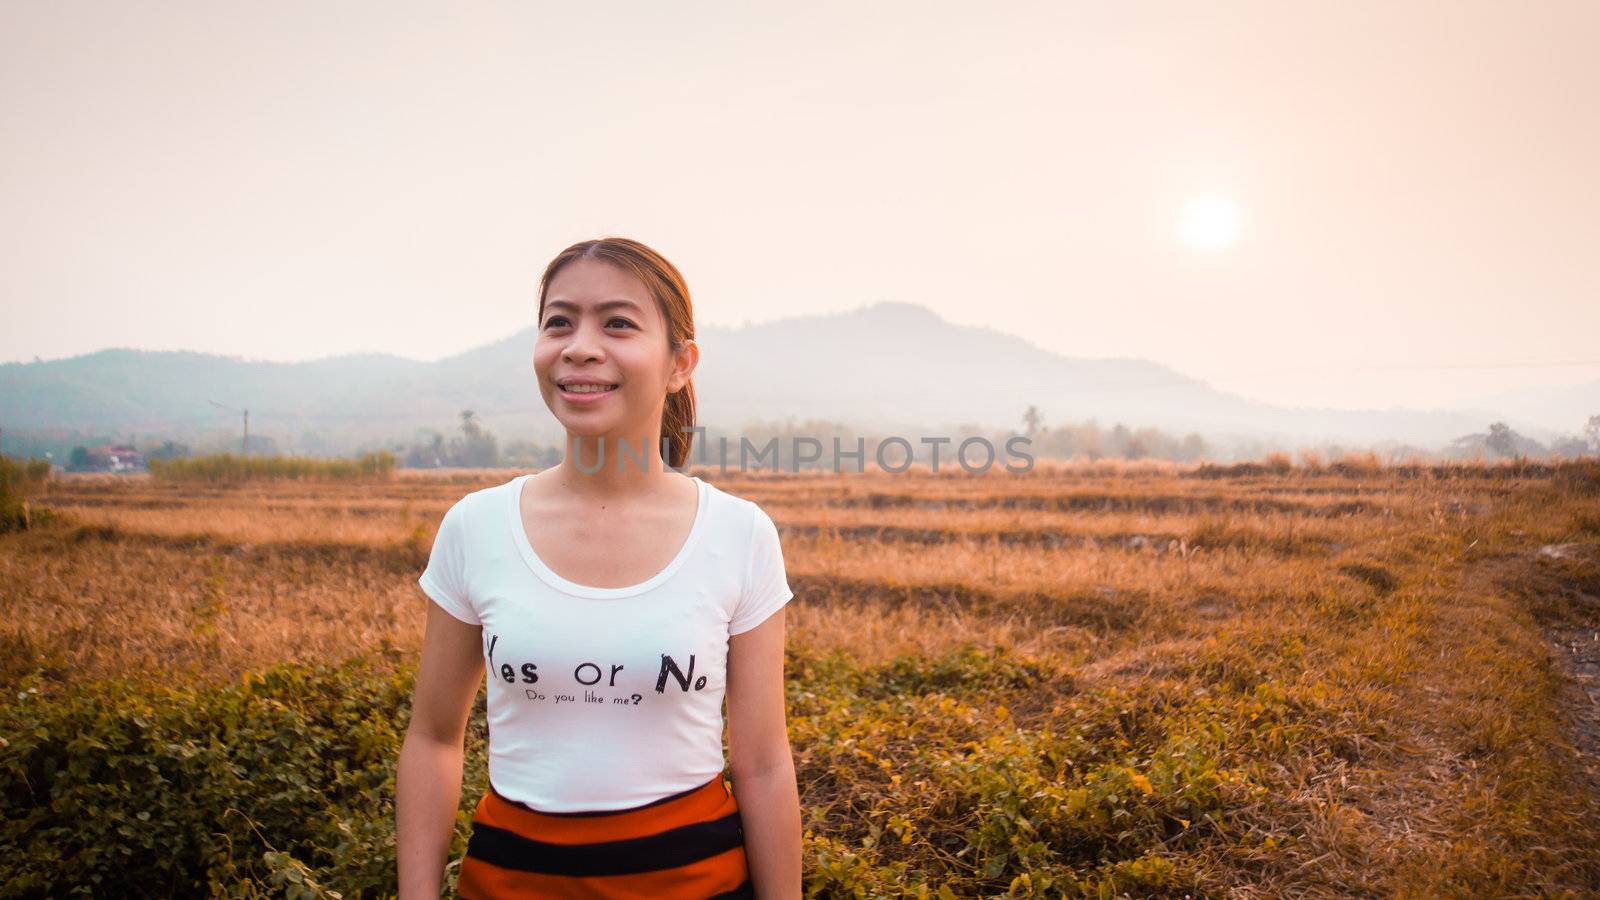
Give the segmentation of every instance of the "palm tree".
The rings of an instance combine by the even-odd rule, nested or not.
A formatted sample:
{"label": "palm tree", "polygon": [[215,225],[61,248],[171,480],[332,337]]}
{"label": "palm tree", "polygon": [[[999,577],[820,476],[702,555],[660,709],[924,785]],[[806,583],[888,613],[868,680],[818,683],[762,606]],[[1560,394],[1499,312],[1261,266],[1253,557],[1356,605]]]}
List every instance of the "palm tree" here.
{"label": "palm tree", "polygon": [[1043,425],[1043,418],[1035,405],[1029,405],[1023,416],[1023,420],[1026,426],[1026,437],[1033,438]]}

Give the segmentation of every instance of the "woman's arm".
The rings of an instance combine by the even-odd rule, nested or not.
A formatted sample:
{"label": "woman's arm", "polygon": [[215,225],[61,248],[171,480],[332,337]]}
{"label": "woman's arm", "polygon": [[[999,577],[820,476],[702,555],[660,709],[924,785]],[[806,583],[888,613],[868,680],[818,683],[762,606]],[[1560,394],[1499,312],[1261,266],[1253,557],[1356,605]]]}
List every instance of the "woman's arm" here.
{"label": "woman's arm", "polygon": [[446,612],[430,599],[418,672],[415,680],[411,719],[398,759],[396,793],[397,861],[400,900],[438,899],[460,798],[466,726],[484,669],[481,647],[481,626],[467,624]]}
{"label": "woman's arm", "polygon": [[780,608],[758,627],[730,637],[727,696],[729,720],[729,746],[734,791],[744,829],[746,852],[755,891],[760,900],[788,900],[801,897],[801,818],[796,776],[786,725],[784,681],[784,610]]}

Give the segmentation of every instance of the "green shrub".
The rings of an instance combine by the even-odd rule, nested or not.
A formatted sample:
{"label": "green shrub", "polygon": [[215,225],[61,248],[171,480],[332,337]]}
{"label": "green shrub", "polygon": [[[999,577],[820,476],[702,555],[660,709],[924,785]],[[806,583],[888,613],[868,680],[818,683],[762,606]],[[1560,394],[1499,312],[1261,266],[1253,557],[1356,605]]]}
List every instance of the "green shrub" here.
{"label": "green shrub", "polygon": [[[874,666],[790,647],[789,724],[803,798],[806,896],[1108,896],[1195,893],[1195,862],[1181,855],[1214,838],[1230,811],[1260,800],[1260,787],[1237,763],[1243,750],[1283,751],[1276,740],[1295,741],[1309,702],[1267,680],[1245,691],[1164,694],[1159,688],[1080,690],[1053,665],[1003,649],[987,652],[970,645],[929,658],[902,657]],[[30,674],[0,704],[0,896],[383,896],[395,893],[394,775],[409,714],[414,668],[384,675],[356,659],[337,666],[281,666],[214,688],[136,688],[131,679],[61,684]],[[473,707],[451,861],[465,851],[473,806],[486,787],[482,696]]]}
{"label": "green shrub", "polygon": [[389,478],[396,465],[396,458],[386,450],[365,454],[355,460],[302,457],[262,457],[227,454],[171,459],[148,459],[147,464],[153,478],[163,481],[235,482],[262,479],[343,480],[365,478]]}
{"label": "green shrub", "polygon": [[[788,691],[790,731],[800,780],[822,804],[804,811],[811,825],[806,832],[807,896],[1142,896],[1195,891],[1196,873],[1165,856],[1211,838],[1230,803],[1251,795],[1248,777],[1223,761],[1239,718],[1277,716],[1283,704],[1269,691],[1211,701],[1192,697],[1175,707],[1153,692],[1080,691],[1069,676],[1048,663],[998,648],[991,653],[969,645],[932,657],[901,656],[882,664],[856,667],[838,654],[793,653]],[[1012,708],[1028,707],[1026,724]]]}
{"label": "green shrub", "polygon": [[[0,801],[7,813],[0,831],[0,896],[187,896],[214,895],[369,896],[395,893],[394,774],[409,715],[412,674],[378,675],[354,660],[339,666],[280,666],[218,688],[137,691],[122,681],[82,683],[42,692],[38,678],[25,679],[19,698],[0,707]],[[454,854],[462,853],[471,809],[483,789],[482,753],[469,752]],[[475,734],[481,734],[481,712],[475,712]]]}
{"label": "green shrub", "polygon": [[874,697],[937,691],[966,690],[1029,690],[1055,680],[1067,681],[1067,676],[1046,661],[1016,654],[1003,645],[988,653],[970,642],[940,657],[932,658],[905,654],[897,657],[887,664],[864,673],[863,694]]}
{"label": "green shrub", "polygon": [[48,460],[32,458],[22,462],[0,454],[0,533],[28,528],[31,519],[27,498],[34,488],[48,479],[51,467]]}

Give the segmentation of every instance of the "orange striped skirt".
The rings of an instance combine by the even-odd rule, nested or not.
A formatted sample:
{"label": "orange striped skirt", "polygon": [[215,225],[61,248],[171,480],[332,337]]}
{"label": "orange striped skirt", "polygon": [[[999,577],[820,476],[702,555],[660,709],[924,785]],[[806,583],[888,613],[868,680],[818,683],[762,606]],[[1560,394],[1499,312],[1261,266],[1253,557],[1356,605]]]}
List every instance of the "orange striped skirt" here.
{"label": "orange striped skirt", "polygon": [[458,878],[458,895],[469,900],[501,900],[505,898],[659,898],[730,899],[755,897],[747,867],[742,826],[735,798],[719,774],[704,785],[636,807],[612,811],[547,813],[501,796],[491,784],[475,809],[470,837]]}

